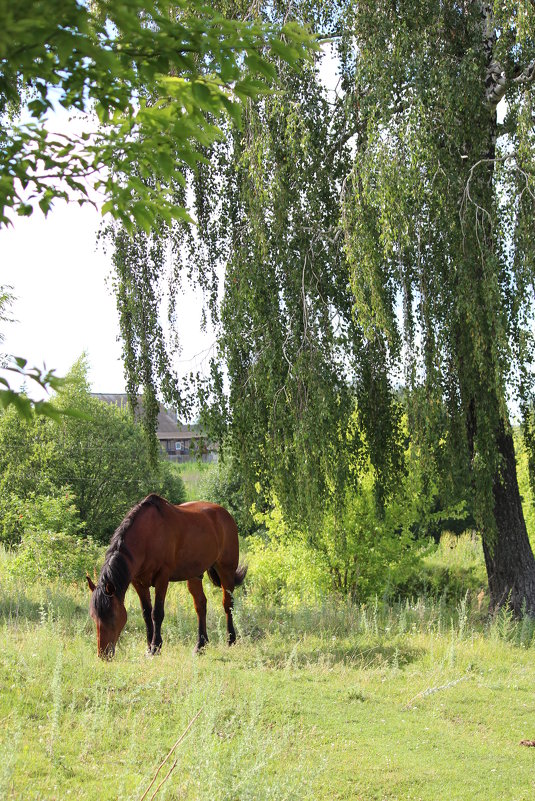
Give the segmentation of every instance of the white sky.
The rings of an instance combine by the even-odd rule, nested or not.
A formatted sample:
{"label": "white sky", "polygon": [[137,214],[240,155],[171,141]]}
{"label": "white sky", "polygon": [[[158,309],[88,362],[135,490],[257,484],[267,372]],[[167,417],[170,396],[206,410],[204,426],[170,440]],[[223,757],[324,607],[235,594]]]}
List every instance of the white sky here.
{"label": "white sky", "polygon": [[[93,207],[61,202],[56,204],[46,219],[38,209],[30,218],[16,218],[13,228],[0,228],[0,285],[11,285],[17,299],[12,308],[12,315],[18,322],[3,325],[5,340],[1,348],[3,352],[26,358],[31,366],[54,368],[58,375],[64,375],[83,351],[87,352],[90,365],[90,381],[95,392],[125,392],[116,302],[107,281],[111,271],[111,261],[96,244],[96,236],[102,217]],[[211,343],[210,337],[200,331],[201,296],[189,291],[180,306],[180,331],[183,348],[178,370],[184,372],[202,367],[204,353],[193,359]],[[39,388],[28,385],[32,397],[40,397]],[[12,386],[16,383],[13,376],[9,379]]]}

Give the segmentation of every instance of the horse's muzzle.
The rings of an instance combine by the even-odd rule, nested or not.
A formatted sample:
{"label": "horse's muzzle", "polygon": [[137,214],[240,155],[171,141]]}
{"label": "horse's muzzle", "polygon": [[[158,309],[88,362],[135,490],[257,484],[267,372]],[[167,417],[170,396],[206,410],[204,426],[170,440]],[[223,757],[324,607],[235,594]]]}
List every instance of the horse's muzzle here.
{"label": "horse's muzzle", "polygon": [[101,659],[109,661],[113,659],[115,652],[115,645],[110,643],[103,649],[99,650],[98,655]]}

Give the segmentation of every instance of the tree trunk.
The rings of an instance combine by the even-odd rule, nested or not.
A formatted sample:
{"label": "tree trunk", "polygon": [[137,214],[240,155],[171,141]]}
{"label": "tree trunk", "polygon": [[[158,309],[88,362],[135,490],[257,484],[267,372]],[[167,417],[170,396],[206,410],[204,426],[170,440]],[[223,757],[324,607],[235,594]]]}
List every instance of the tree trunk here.
{"label": "tree trunk", "polygon": [[517,478],[513,438],[502,423],[496,439],[496,446],[502,461],[501,468],[495,477],[493,486],[494,510],[496,529],[493,537],[483,538],[483,547],[488,577],[490,597],[490,610],[494,611],[505,605],[511,608],[515,615],[519,616],[524,613],[535,616],[535,560],[528,537],[522,507]]}
{"label": "tree trunk", "polygon": [[[506,605],[518,616],[525,613],[535,616],[535,560],[527,534],[518,483],[513,437],[508,424],[501,418],[496,434],[495,447],[500,460],[493,482],[493,493],[495,528],[493,533],[483,537],[483,547],[489,585],[491,612]],[[486,99],[489,110],[486,155],[488,162],[487,183],[482,185],[482,207],[492,210],[497,134],[497,104],[503,93],[501,68],[494,58],[494,52],[497,36],[492,4],[486,0],[479,0],[483,30],[483,46],[486,64]],[[491,226],[486,234],[491,250],[495,250],[494,233]],[[495,334],[492,329],[487,334],[489,342]],[[490,356],[489,369],[494,367]],[[482,274],[477,280],[483,281]]]}

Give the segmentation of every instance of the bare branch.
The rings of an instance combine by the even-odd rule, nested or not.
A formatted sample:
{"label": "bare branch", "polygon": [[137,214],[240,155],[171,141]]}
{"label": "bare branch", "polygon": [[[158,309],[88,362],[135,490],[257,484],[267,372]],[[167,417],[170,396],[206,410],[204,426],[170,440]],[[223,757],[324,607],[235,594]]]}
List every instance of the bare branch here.
{"label": "bare branch", "polygon": [[[149,791],[153,785],[162,767],[169,759],[177,747],[183,740],[188,732],[203,710],[202,707],[191,720],[184,731],[177,740],[157,769],[152,780],[141,797],[140,801],[143,801],[146,797]],[[168,772],[151,797],[152,800],[160,788],[167,779],[176,766],[178,758],[173,764]]]}

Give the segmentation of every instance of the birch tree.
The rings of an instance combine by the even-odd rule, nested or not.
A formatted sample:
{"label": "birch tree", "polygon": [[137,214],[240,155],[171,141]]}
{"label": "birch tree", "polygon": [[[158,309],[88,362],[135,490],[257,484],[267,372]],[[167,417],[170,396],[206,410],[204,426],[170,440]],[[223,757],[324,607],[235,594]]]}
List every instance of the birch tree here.
{"label": "birch tree", "polygon": [[[525,410],[528,426],[532,420],[529,386],[533,292],[533,201],[535,197],[533,102],[535,7],[532,2],[488,3],[478,0],[427,2],[398,0],[388,3],[355,2],[347,9],[346,34],[354,53],[353,97],[359,108],[360,123],[355,160],[344,198],[344,231],[356,307],[369,341],[383,341],[392,363],[404,363],[412,431],[418,433],[435,463],[449,464],[449,475],[469,488],[482,536],[492,606],[508,604],[517,612],[535,613],[535,563],[527,535],[518,487],[508,401],[515,398]],[[503,122],[497,112],[500,100],[504,106]]]}

